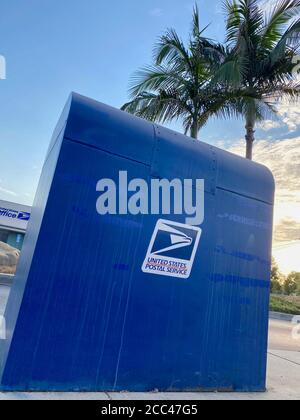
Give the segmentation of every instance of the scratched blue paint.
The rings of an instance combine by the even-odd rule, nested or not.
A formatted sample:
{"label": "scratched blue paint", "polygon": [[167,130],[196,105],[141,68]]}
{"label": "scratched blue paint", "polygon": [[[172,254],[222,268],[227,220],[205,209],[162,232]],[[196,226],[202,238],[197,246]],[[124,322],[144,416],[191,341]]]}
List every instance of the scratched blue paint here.
{"label": "scratched blue paint", "polygon": [[[265,391],[274,184],[273,177],[266,168],[215,148],[136,118],[75,94],[70,99],[55,131],[43,170],[19,266],[6,311],[8,339],[0,342],[0,381],[2,390],[47,391],[85,390],[90,391],[147,391],[156,389],[164,391],[212,390]],[[117,180],[119,170],[127,170],[130,178],[141,178],[148,180],[152,177],[205,179],[205,222],[191,277],[187,280],[142,273],[141,269],[155,225],[162,215],[116,216],[99,216],[96,212],[96,182],[103,177]],[[184,224],[185,215],[170,215],[170,220]]]}

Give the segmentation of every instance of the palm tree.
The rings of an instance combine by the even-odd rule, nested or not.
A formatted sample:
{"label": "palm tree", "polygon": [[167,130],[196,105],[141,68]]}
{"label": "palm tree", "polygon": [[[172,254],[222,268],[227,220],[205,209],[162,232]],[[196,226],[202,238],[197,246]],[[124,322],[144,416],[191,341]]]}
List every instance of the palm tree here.
{"label": "palm tree", "polygon": [[168,30],[160,39],[154,50],[154,65],[147,67],[136,73],[132,79],[130,94],[132,100],[121,108],[128,112],[152,121],[164,123],[177,119],[182,119],[185,133],[190,133],[191,137],[197,139],[200,128],[206,123],[211,115],[218,113],[227,116],[234,114],[239,115],[241,104],[241,96],[246,93],[237,88],[233,91],[229,89],[227,83],[216,81],[212,86],[211,81],[216,69],[222,64],[229,53],[223,46],[205,38],[203,34],[205,30],[200,30],[199,12],[196,5],[193,14],[193,22],[189,42],[186,46],[174,30]]}
{"label": "palm tree", "polygon": [[236,86],[248,94],[241,109],[246,122],[246,158],[252,159],[255,128],[256,121],[263,119],[268,115],[276,114],[276,106],[280,99],[297,100],[299,96],[300,85],[295,79],[293,70],[299,53],[300,37],[300,0],[281,0],[276,3],[269,13],[264,11],[259,5],[258,0],[226,0],[224,4],[227,17],[227,24],[226,53],[223,58],[224,62],[216,72],[215,79],[216,83],[229,82],[232,86]]}
{"label": "palm tree", "polygon": [[169,30],[160,39],[154,50],[154,65],[144,68],[133,76],[130,92],[131,100],[121,108],[126,111],[150,120],[164,123],[177,119],[182,119],[185,132],[197,139],[200,128],[205,125],[211,116],[230,118],[243,116],[246,122],[246,158],[252,159],[255,128],[257,122],[276,115],[277,110],[276,106],[281,99],[298,100],[300,85],[294,78],[295,59],[298,55],[300,39],[300,0],[279,0],[269,14],[260,7],[258,0],[224,0],[227,23],[227,31],[226,42],[224,46],[204,37],[204,30],[200,30],[199,13],[196,5],[194,9],[192,30],[189,42],[186,46],[174,30]]}

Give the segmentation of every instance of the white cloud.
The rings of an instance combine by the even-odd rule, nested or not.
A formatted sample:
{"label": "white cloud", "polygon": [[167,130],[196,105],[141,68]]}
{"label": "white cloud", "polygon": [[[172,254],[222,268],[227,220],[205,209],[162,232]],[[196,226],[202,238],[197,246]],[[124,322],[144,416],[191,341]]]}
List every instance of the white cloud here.
{"label": "white cloud", "polygon": [[287,125],[288,129],[293,132],[297,130],[298,126],[300,126],[300,108],[299,104],[292,104],[284,102],[278,106],[278,113],[282,120],[285,125]]}
{"label": "white cloud", "polygon": [[266,120],[258,124],[258,128],[262,129],[264,131],[271,131],[269,130],[280,128],[282,125],[283,124],[279,121]]}
{"label": "white cloud", "polygon": [[269,131],[274,129],[283,128],[287,128],[291,132],[295,132],[300,126],[300,103],[292,103],[287,100],[283,100],[276,106],[277,110],[277,120],[266,120],[258,124],[257,128],[261,129],[264,131]]}
{"label": "white cloud", "polygon": [[296,241],[283,246],[275,247],[273,253],[277,263],[278,263],[281,270],[283,274],[288,275],[292,271],[300,272],[300,261],[299,257],[300,253],[300,241]]}
{"label": "white cloud", "polygon": [[149,12],[150,16],[157,17],[161,17],[163,14],[163,10],[160,8],[155,8],[153,9]]}
{"label": "white cloud", "polygon": [[17,196],[17,194],[13,191],[7,189],[0,186],[0,192],[5,193],[3,194],[7,194],[13,196]]}
{"label": "white cloud", "polygon": [[4,193],[2,194],[7,195],[15,197],[17,196],[17,193],[14,191],[9,189],[5,186],[3,186],[4,182],[1,178],[0,180],[0,193]]}
{"label": "white cloud", "polygon": [[[276,184],[276,191],[275,214],[274,220],[275,226],[274,238],[275,244],[292,241],[300,239],[300,136],[292,139],[273,141],[264,140],[258,141],[254,144],[254,160],[269,167],[275,176]],[[241,140],[229,148],[229,151],[239,155],[244,156],[245,152],[245,141]]]}

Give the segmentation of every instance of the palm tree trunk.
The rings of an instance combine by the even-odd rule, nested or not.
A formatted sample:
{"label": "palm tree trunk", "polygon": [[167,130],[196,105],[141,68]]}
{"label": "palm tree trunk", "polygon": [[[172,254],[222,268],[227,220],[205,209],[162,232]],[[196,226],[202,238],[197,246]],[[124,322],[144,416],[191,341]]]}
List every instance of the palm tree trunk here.
{"label": "palm tree trunk", "polygon": [[246,137],[245,135],[246,143],[246,158],[250,160],[252,160],[253,156],[253,144],[255,140],[254,134],[255,132],[254,128],[254,124],[250,123],[247,123],[246,127]]}
{"label": "palm tree trunk", "polygon": [[198,139],[198,131],[199,133],[198,123],[195,121],[192,126],[191,129],[191,137],[195,139]]}

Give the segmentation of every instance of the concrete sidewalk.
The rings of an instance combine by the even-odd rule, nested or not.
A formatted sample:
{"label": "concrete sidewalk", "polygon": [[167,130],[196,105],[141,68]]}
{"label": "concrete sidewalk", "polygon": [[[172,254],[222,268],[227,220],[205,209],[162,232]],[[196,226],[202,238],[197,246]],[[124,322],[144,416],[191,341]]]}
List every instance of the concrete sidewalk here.
{"label": "concrete sidewalk", "polygon": [[259,394],[255,393],[251,394],[211,393],[18,393],[0,393],[0,400],[95,400],[121,400],[125,401],[136,400],[200,400],[198,401],[207,400],[300,400],[300,352],[271,351],[269,355],[268,380],[268,392]]}

